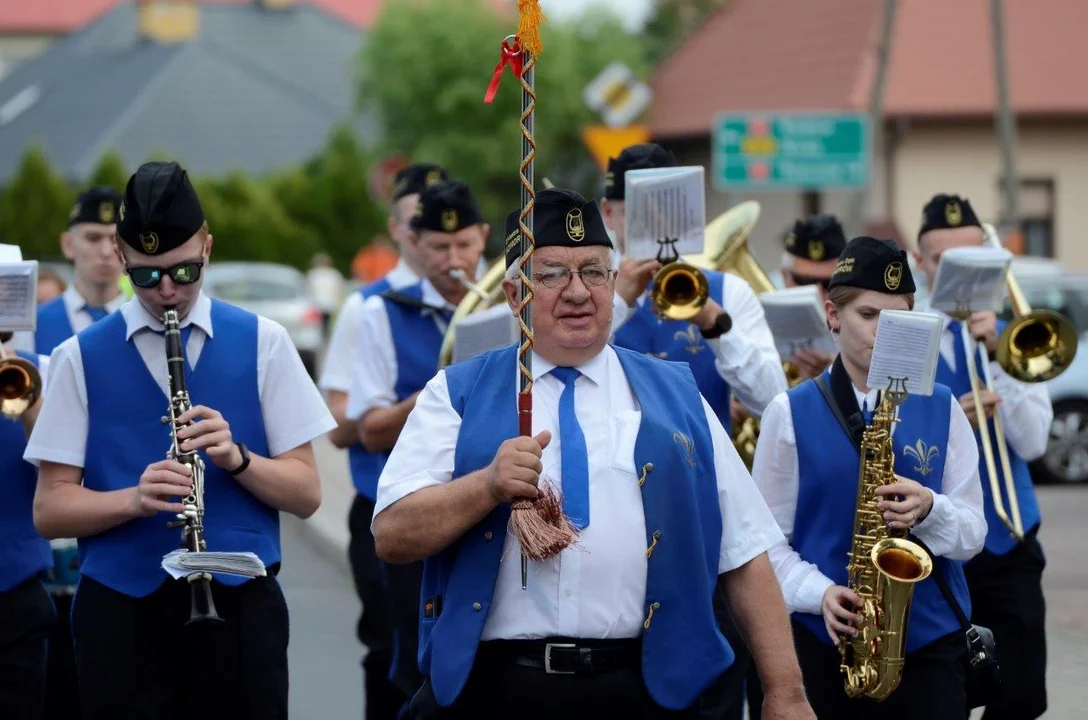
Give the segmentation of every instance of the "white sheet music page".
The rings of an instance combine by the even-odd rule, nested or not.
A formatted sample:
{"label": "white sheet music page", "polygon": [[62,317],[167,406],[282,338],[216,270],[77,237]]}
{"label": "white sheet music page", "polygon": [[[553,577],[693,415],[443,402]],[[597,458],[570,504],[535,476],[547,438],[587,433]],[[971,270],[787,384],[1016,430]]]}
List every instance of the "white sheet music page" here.
{"label": "white sheet music page", "polygon": [[837,348],[826,323],[826,315],[817,285],[808,285],[763,293],[758,297],[764,309],[767,324],[773,335],[777,351],[785,360],[801,349],[816,349],[832,354],[837,353]]}
{"label": "white sheet music page", "polygon": [[452,362],[459,362],[491,350],[507,346],[519,339],[519,328],[509,306],[504,302],[486,310],[470,314],[458,320],[456,324],[452,357]]}
{"label": "white sheet music page", "polygon": [[877,333],[867,380],[868,387],[882,390],[888,387],[890,378],[905,379],[905,386],[908,394],[928,396],[932,394],[935,378],[943,320],[939,315],[917,311],[882,310],[879,317]]}
{"label": "white sheet music page", "polygon": [[674,260],[679,256],[701,253],[704,245],[705,213],[704,168],[700,166],[677,167],[633,170],[625,173],[625,206],[626,256],[636,260],[656,258],[661,255]]}
{"label": "white sheet music page", "polygon": [[13,245],[0,245],[0,331],[34,331],[36,327],[36,320],[38,265],[37,261],[23,261],[20,248]]}
{"label": "white sheet music page", "polygon": [[1000,311],[1006,287],[1006,275],[1012,260],[1012,253],[1002,248],[972,246],[947,249],[941,255],[929,302],[930,307],[954,316],[958,313],[985,311]]}

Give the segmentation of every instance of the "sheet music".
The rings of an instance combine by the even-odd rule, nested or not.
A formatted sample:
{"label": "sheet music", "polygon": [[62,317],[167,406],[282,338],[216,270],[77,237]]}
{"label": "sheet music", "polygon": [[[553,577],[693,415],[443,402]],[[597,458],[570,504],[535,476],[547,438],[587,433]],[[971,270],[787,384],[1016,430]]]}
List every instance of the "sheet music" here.
{"label": "sheet music", "polygon": [[951,248],[942,253],[929,302],[930,307],[952,315],[958,312],[1001,311],[1006,285],[1006,276],[1013,254],[1002,248],[978,246]]}
{"label": "sheet music", "polygon": [[776,348],[783,359],[787,359],[800,349],[814,349],[834,354],[838,351],[826,322],[826,315],[818,289],[815,284],[764,293],[758,297],[764,309],[766,320],[774,338]]}
{"label": "sheet music", "polygon": [[867,383],[870,388],[884,389],[888,387],[889,378],[906,378],[905,388],[909,394],[927,396],[932,394],[936,371],[940,336],[943,329],[943,319],[936,314],[914,311],[883,310],[880,314],[875,344],[873,349]]}
{"label": "sheet music", "polygon": [[0,262],[0,331],[35,331],[37,314],[36,309],[38,265],[37,261]]}
{"label": "sheet music", "polygon": [[704,245],[705,211],[704,169],[700,166],[679,167],[633,170],[625,173],[625,206],[626,256],[636,260],[658,258],[660,253],[677,260],[679,256],[701,253]]}
{"label": "sheet music", "polygon": [[258,556],[251,552],[205,552],[193,553],[179,548],[163,557],[162,566],[175,580],[197,572],[204,572],[233,575],[251,578],[266,575],[266,568]]}
{"label": "sheet music", "polygon": [[504,347],[519,340],[519,327],[508,304],[503,303],[460,319],[456,325],[452,361],[457,362],[470,358],[493,349]]}

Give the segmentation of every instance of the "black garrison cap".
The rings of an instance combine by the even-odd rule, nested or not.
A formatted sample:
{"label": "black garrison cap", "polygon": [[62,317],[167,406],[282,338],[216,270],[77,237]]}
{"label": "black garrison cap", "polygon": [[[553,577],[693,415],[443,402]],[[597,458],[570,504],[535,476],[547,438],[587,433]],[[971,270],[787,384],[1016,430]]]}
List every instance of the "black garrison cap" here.
{"label": "black garrison cap", "polygon": [[678,163],[673,153],[659,145],[651,143],[644,143],[630,146],[624,149],[617,158],[610,158],[605,178],[604,197],[609,199],[624,200],[625,196],[625,173],[630,170],[676,167]]}
{"label": "black garrison cap", "polygon": [[919,238],[925,233],[932,230],[965,227],[977,227],[981,228],[981,224],[969,201],[956,195],[937,194],[924,206],[922,221],[918,236]]}
{"label": "black garrison cap", "polygon": [[786,239],[786,251],[796,257],[814,262],[823,262],[838,258],[847,244],[843,228],[836,217],[830,214],[817,214],[803,221],[798,220]]}
{"label": "black garrison cap", "polygon": [[414,194],[420,194],[426,188],[449,179],[448,172],[443,168],[433,164],[422,163],[411,165],[400,170],[394,178],[394,189],[392,198],[394,202],[407,195]]}
{"label": "black garrison cap", "polygon": [[[557,188],[549,188],[537,192],[533,216],[535,247],[561,246],[565,247],[604,246],[611,249],[613,246],[596,203],[587,200],[575,191]],[[511,212],[506,218],[506,266],[509,267],[520,259],[519,208]]]}
{"label": "black garrison cap", "polygon": [[116,223],[117,211],[121,201],[120,193],[116,189],[106,186],[90,187],[79,194],[69,214],[68,227],[82,223],[93,223],[107,225]]}
{"label": "black garrison cap", "polygon": [[416,230],[425,229],[445,233],[454,233],[466,227],[483,222],[483,217],[476,199],[467,185],[462,180],[455,179],[441,181],[424,189],[421,193],[416,211],[411,220],[411,227]]}
{"label": "black garrison cap", "polygon": [[151,255],[164,254],[188,241],[202,226],[205,219],[199,200],[186,172],[175,162],[150,162],[140,166],[128,182],[123,200],[119,208],[117,230],[119,237],[128,245],[141,252]]}
{"label": "black garrison cap", "polygon": [[893,241],[864,236],[854,238],[848,243],[840,256],[838,264],[830,280],[829,289],[840,285],[872,290],[887,294],[907,294],[914,293],[916,288],[908,262],[906,252],[898,248]]}

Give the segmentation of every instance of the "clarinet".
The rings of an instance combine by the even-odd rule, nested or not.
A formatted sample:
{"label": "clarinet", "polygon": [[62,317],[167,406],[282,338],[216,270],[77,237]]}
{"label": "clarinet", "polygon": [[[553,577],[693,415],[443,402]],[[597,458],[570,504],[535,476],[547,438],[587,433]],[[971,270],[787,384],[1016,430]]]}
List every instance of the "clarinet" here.
{"label": "clarinet", "polygon": [[[177,515],[177,519],[167,525],[171,528],[182,528],[181,542],[188,552],[196,553],[206,551],[206,545],[203,532],[204,500],[204,461],[196,451],[181,452],[177,431],[190,423],[179,423],[178,418],[192,407],[185,377],[185,361],[177,311],[171,307],[165,311],[163,319],[167,357],[169,401],[169,417],[162,418],[162,422],[171,424],[171,444],[166,457],[189,467],[191,471],[192,487],[190,494],[182,499],[183,512]],[[211,591],[211,574],[199,571],[186,576],[191,592],[191,616],[186,624],[201,623],[223,623],[223,619],[217,614]]]}

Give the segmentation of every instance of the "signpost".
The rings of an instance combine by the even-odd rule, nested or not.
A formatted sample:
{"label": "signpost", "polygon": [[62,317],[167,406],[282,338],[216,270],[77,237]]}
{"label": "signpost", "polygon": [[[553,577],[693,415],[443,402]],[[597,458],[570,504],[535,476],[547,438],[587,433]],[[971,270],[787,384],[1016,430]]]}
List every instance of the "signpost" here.
{"label": "signpost", "polygon": [[723,114],[716,118],[712,134],[712,183],[717,190],[749,190],[851,188],[863,187],[869,182],[871,159],[871,129],[867,115],[843,113],[769,113]]}
{"label": "signpost", "polygon": [[587,106],[599,115],[604,125],[588,125],[583,131],[583,140],[602,171],[606,169],[609,158],[616,156],[629,145],[647,142],[651,136],[647,126],[631,124],[648,106],[652,98],[651,90],[646,84],[638,80],[627,66],[617,61],[609,65],[583,89],[583,99]]}

